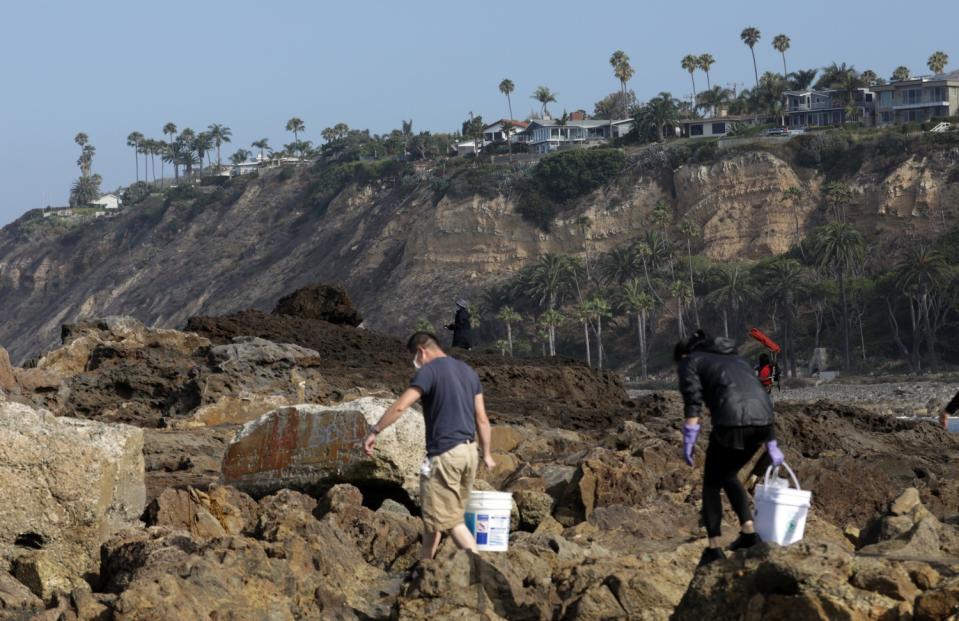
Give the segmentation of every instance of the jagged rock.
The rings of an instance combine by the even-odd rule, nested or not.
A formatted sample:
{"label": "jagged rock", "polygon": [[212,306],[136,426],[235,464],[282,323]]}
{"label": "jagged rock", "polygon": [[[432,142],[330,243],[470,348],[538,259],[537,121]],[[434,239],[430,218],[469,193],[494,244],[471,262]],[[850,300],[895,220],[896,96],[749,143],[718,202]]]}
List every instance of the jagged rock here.
{"label": "jagged rock", "polygon": [[910,513],[919,506],[921,502],[918,490],[913,487],[909,487],[901,495],[892,502],[889,508],[889,513],[893,516],[902,516]]}
{"label": "jagged rock", "polygon": [[0,346],[0,390],[4,393],[10,393],[17,390],[18,386],[9,355],[6,349]]}
{"label": "jagged rock", "polygon": [[143,511],[145,494],[142,431],[135,428],[53,416],[48,412],[9,402],[0,404],[0,487],[8,501],[0,504],[0,558],[10,561],[31,548],[39,548],[62,568],[61,574],[78,577],[97,570],[100,544],[114,532],[137,521]]}
{"label": "jagged rock", "polygon": [[5,611],[26,610],[41,608],[44,602],[38,597],[22,582],[15,578],[5,571],[0,571],[0,614]]}
{"label": "jagged rock", "polygon": [[953,577],[932,590],[927,591],[917,597],[915,602],[914,615],[915,621],[937,621],[953,618],[959,609],[959,577]]}
{"label": "jagged rock", "polygon": [[254,500],[230,487],[216,487],[207,492],[190,487],[184,490],[168,489],[150,503],[145,513],[145,520],[148,526],[162,526],[185,530],[197,537],[212,537],[242,533],[252,521],[258,507]]}
{"label": "jagged rock", "polygon": [[36,393],[40,392],[53,393],[58,392],[62,383],[61,378],[56,374],[44,369],[36,368],[25,368],[27,369],[15,368],[14,373],[16,382],[22,392],[27,393]]}
{"label": "jagged rock", "polygon": [[392,483],[402,487],[412,496],[418,495],[419,467],[425,455],[423,418],[417,411],[409,411],[396,423],[380,434],[374,454],[371,458],[363,452],[361,445],[370,425],[375,424],[391,402],[383,399],[364,398],[332,406],[298,405],[273,411],[245,425],[227,449],[223,464],[223,481],[255,496],[285,488],[306,489],[322,489],[340,481],[359,483],[378,481]]}
{"label": "jagged rock", "polygon": [[294,316],[309,319],[321,320],[336,324],[343,324],[355,327],[362,323],[362,318],[343,287],[319,284],[302,288],[280,299],[273,312],[277,314]]}
{"label": "jagged rock", "polygon": [[404,516],[411,516],[410,510],[404,505],[394,500],[387,498],[382,502],[380,506],[376,511],[376,513],[391,513]]}
{"label": "jagged rock", "polygon": [[554,500],[551,496],[543,492],[529,491],[514,491],[513,496],[519,511],[519,527],[525,530],[534,531],[547,518],[551,517]]}
{"label": "jagged rock", "polygon": [[12,573],[15,578],[30,589],[30,591],[46,603],[52,603],[58,595],[68,594],[81,584],[85,584],[82,577],[76,573],[74,569],[61,563],[59,559],[46,550],[31,550],[12,560]]}
{"label": "jagged rock", "polygon": [[740,552],[725,560],[712,563],[697,571],[673,617],[677,621],[688,619],[727,618],[730,611],[743,611],[746,618],[779,619],[868,619],[908,617],[912,611],[912,599],[916,591],[905,572],[893,562],[858,558],[834,545],[805,541],[784,548],[763,544],[745,552]]}

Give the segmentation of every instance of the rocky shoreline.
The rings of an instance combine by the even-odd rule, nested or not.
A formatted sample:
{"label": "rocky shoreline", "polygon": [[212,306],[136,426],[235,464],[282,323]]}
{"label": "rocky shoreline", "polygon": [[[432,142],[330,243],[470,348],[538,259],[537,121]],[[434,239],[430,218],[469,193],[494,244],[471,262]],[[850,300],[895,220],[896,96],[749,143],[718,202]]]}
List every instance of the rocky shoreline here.
{"label": "rocky shoreline", "polygon": [[[412,368],[399,340],[362,329],[342,296],[320,289],[268,313],[254,311],[190,320],[187,331],[149,329],[129,318],[108,318],[64,328],[62,345],[25,370],[0,363],[0,490],[19,501],[0,511],[0,618],[56,620],[263,619],[894,619],[942,619],[959,610],[959,438],[926,421],[896,419],[898,408],[928,408],[949,386],[828,386],[784,392],[777,400],[777,434],[788,460],[814,499],[804,542],[785,548],[765,544],[695,571],[705,541],[698,517],[702,455],[694,469],[682,463],[678,443],[683,408],[676,392],[627,393],[616,376],[598,376],[579,362],[553,359],[510,359],[476,352],[465,356],[482,377],[491,413],[496,470],[483,474],[477,486],[513,492],[515,503],[509,552],[471,555],[444,544],[437,559],[412,576],[420,529],[417,500],[407,472],[421,450],[422,421],[409,413],[371,460],[355,446],[369,422],[407,382]],[[726,539],[734,537],[732,513],[726,516]]]}

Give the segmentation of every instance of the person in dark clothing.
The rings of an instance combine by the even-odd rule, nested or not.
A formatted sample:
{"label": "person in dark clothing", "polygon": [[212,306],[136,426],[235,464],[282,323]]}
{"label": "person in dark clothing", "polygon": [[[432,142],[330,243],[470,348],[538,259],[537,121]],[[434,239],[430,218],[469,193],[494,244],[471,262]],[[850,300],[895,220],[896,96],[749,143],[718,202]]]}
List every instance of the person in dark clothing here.
{"label": "person in dark clothing", "polygon": [[955,415],[958,410],[959,412],[959,391],[945,407],[944,410],[940,415],[940,422],[943,428],[944,429],[948,430],[948,417]]}
{"label": "person in dark clothing", "polygon": [[457,308],[453,322],[445,327],[453,332],[452,343],[452,347],[470,350],[472,345],[471,338],[471,320],[467,301],[461,298],[456,303]]}
{"label": "person in dark clothing", "polygon": [[734,550],[749,547],[761,541],[755,532],[747,494],[737,474],[764,444],[774,465],[782,465],[784,458],[775,441],[773,410],[771,400],[750,365],[738,356],[733,341],[723,338],[710,338],[700,329],[694,335],[676,345],[674,356],[677,366],[679,389],[683,396],[685,422],[683,430],[684,456],[687,465],[694,465],[695,442],[699,432],[703,406],[709,409],[712,425],[704,466],[702,515],[710,543],[700,559],[700,566],[725,557],[720,544],[722,511],[721,490],[725,492],[740,521],[741,534],[728,548]]}

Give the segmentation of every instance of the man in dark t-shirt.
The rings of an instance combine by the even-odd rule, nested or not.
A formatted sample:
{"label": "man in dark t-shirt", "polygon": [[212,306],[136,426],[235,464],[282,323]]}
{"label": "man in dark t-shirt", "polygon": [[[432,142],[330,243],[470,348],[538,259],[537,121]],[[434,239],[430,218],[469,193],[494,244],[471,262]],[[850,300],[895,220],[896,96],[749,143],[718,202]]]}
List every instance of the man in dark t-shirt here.
{"label": "man in dark t-shirt", "polygon": [[371,429],[364,443],[365,452],[372,454],[377,435],[393,423],[418,400],[422,402],[426,431],[426,459],[421,469],[420,494],[424,531],[421,559],[432,559],[438,547],[442,533],[448,532],[460,549],[476,550],[475,539],[464,523],[465,507],[472,489],[479,459],[474,439],[478,436],[485,466],[490,469],[496,466],[490,452],[490,428],[479,378],[473,369],[463,362],[447,356],[442,350],[435,335],[417,331],[406,344],[417,372],[408,388]]}

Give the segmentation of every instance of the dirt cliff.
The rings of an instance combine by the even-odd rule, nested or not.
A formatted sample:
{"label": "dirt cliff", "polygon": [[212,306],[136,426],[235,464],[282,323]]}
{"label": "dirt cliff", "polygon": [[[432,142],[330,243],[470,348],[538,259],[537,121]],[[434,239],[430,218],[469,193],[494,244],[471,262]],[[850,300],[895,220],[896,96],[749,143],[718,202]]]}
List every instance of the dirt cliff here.
{"label": "dirt cliff", "polygon": [[[430,178],[407,175],[401,179],[347,183],[330,197],[316,201],[318,172],[304,166],[292,175],[266,174],[256,179],[235,179],[226,188],[198,187],[194,191],[152,196],[113,219],[92,221],[55,233],[39,227],[34,213],[0,231],[0,341],[19,362],[55,344],[60,324],[111,314],[131,314],[149,325],[182,327],[188,318],[200,314],[225,314],[249,307],[269,311],[275,300],[299,287],[318,281],[343,283],[371,328],[394,333],[406,332],[423,316],[441,326],[458,295],[475,296],[486,286],[508,277],[545,251],[594,255],[631,241],[646,230],[653,207],[662,200],[672,206],[675,222],[688,218],[703,228],[696,250],[716,259],[763,256],[788,249],[800,233],[823,221],[824,173],[797,165],[789,149],[784,145],[723,152],[703,162],[672,163],[634,152],[619,179],[571,205],[546,233],[522,220],[515,210],[515,196],[479,184],[470,192],[441,191]],[[954,172],[958,157],[954,149],[862,164],[846,181],[855,193],[849,216],[874,241],[930,236],[951,223],[959,194]],[[795,205],[783,198],[784,189],[799,187],[801,197]],[[593,222],[588,230],[576,222],[584,214]]]}

